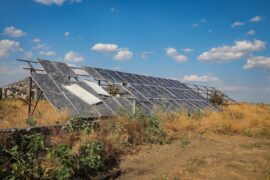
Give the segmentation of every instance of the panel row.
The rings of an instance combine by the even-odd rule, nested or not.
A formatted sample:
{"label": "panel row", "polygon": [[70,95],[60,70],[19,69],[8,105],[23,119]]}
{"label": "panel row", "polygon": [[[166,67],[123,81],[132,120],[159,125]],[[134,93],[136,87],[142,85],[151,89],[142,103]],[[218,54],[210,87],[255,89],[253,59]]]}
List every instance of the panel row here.
{"label": "panel row", "polygon": [[102,77],[109,82],[117,82],[121,83],[126,82],[132,84],[141,84],[155,86],[172,87],[186,89],[191,89],[182,83],[176,80],[167,79],[163,78],[152,77],[150,76],[140,75],[122,72],[117,71],[107,70],[99,68],[95,68],[85,67],[88,73],[92,75],[94,78],[97,77],[97,80],[102,79],[99,77]]}
{"label": "panel row", "polygon": [[[119,111],[132,111],[132,105],[131,101],[126,98],[122,97],[109,97],[102,99],[102,103],[97,104],[92,106],[85,102],[81,99],[64,88],[62,84],[54,80],[50,75],[46,74],[33,74],[33,79],[38,85],[44,93],[47,99],[56,109],[61,110],[67,110],[72,113],[70,114],[83,116],[88,117],[96,117],[111,116],[115,114]],[[89,87],[85,82],[70,82],[70,84],[76,84],[92,94],[97,96],[94,90]]]}

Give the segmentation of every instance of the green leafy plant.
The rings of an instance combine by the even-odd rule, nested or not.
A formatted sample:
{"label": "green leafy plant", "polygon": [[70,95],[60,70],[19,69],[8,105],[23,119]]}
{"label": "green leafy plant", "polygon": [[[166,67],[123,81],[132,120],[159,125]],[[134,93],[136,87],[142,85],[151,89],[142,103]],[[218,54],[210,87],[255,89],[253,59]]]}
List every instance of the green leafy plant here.
{"label": "green leafy plant", "polygon": [[103,145],[98,141],[93,141],[85,143],[81,146],[79,154],[79,161],[80,169],[85,173],[89,172],[90,171],[95,172],[102,169],[104,164],[103,163],[102,153],[103,149]]}
{"label": "green leafy plant", "polygon": [[6,166],[4,171],[6,172],[6,177],[4,178],[13,179],[29,179],[38,178],[42,177],[43,171],[41,167],[41,160],[38,155],[44,148],[42,135],[38,134],[34,134],[27,136],[23,136],[21,141],[19,145],[16,145],[9,149],[5,150],[5,156],[9,158],[8,162],[5,163]]}
{"label": "green leafy plant", "polygon": [[87,134],[91,132],[92,130],[92,124],[93,124],[91,120],[92,119],[87,119],[86,117],[86,119],[78,117],[72,117],[69,121],[68,126],[68,130],[72,132],[75,131],[79,131],[85,134]]}
{"label": "green leafy plant", "polygon": [[61,144],[57,146],[49,149],[47,149],[47,159],[53,163],[55,167],[51,169],[48,170],[48,177],[54,179],[66,179],[71,177],[74,172],[73,169],[73,165],[74,159],[72,155],[71,150],[69,146],[64,144]]}
{"label": "green leafy plant", "polygon": [[137,110],[134,114],[130,113],[123,113],[119,115],[124,116],[129,120],[132,121],[137,121],[141,126],[142,129],[143,127],[144,138],[146,142],[152,143],[156,143],[163,144],[167,141],[166,139],[167,135],[162,126],[161,121],[159,118],[153,115],[148,115],[139,110]]}

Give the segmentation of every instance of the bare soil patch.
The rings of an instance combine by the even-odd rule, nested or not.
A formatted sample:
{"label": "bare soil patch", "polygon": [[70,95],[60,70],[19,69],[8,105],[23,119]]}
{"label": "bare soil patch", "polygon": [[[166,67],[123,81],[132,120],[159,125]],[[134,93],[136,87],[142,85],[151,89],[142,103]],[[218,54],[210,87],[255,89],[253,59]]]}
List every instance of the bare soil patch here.
{"label": "bare soil patch", "polygon": [[247,136],[239,136],[217,135],[211,134],[190,140],[189,144],[183,146],[181,140],[168,145],[159,145],[145,146],[136,154],[123,157],[120,166],[124,173],[118,179],[270,179],[270,140],[268,139],[245,137]]}

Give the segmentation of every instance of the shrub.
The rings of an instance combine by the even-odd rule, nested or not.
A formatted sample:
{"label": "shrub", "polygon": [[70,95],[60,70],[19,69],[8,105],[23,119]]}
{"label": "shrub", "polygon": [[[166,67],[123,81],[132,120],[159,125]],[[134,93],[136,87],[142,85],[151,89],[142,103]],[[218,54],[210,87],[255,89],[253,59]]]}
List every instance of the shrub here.
{"label": "shrub", "polygon": [[48,177],[54,179],[66,179],[71,177],[74,172],[73,171],[73,167],[74,160],[71,152],[71,148],[67,145],[63,144],[61,144],[57,146],[49,149],[47,149],[47,159],[52,162],[53,166],[52,168],[48,170]]}
{"label": "shrub", "polygon": [[222,95],[220,95],[216,92],[210,97],[209,101],[214,104],[217,105],[222,105],[224,103],[224,99]]}
{"label": "shrub", "polygon": [[87,175],[89,171],[90,172],[97,172],[97,171],[102,169],[103,167],[103,157],[102,159],[103,152],[102,154],[103,149],[103,145],[98,141],[91,141],[86,143],[81,146],[78,158],[80,169],[83,173]]}
{"label": "shrub", "polygon": [[91,132],[92,130],[92,125],[93,123],[91,119],[84,118],[78,117],[73,117],[69,120],[68,125],[68,130],[72,132],[76,131],[80,131],[85,134],[87,134]]}
{"label": "shrub", "polygon": [[136,135],[137,133],[133,131],[138,131],[138,128],[141,128],[140,133],[142,133],[142,137],[138,136],[137,137],[140,137],[144,142],[153,143],[157,143],[162,144],[166,142],[166,134],[164,130],[160,119],[156,116],[152,115],[148,115],[139,110],[132,114],[130,113],[122,114],[122,116],[126,117],[126,118],[130,124],[135,124],[137,128],[134,128],[130,129],[127,131],[131,137],[130,140],[133,140],[133,141],[129,141],[130,143],[134,142],[134,140],[136,137],[131,136],[133,135]]}
{"label": "shrub", "polygon": [[5,157],[9,159],[8,162],[4,163],[5,167],[2,167],[2,172],[5,173],[5,178],[10,179],[29,179],[38,178],[42,177],[43,171],[40,165],[41,165],[41,160],[38,155],[44,148],[42,135],[38,134],[34,134],[27,136],[23,136],[21,141],[19,145],[15,145],[10,149],[4,150],[5,154]]}

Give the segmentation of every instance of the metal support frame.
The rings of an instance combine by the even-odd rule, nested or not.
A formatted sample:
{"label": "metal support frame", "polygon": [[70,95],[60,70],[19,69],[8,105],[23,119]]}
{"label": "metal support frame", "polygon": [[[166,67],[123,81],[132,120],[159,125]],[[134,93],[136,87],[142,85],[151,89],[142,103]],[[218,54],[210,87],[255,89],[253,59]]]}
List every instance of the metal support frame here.
{"label": "metal support frame", "polygon": [[39,95],[39,96],[35,105],[32,111],[31,116],[33,116],[35,110],[43,94],[43,90]]}
{"label": "metal support frame", "polygon": [[234,100],[232,99],[228,96],[222,92],[218,90],[213,87],[211,87],[205,86],[192,84],[186,83],[185,84],[199,94],[202,95],[208,99],[214,94],[218,94],[218,95],[222,96],[222,97],[227,105],[230,104],[239,104]]}
{"label": "metal support frame", "polygon": [[17,61],[19,61],[27,63],[29,67],[24,67],[23,69],[29,70],[29,92],[28,107],[28,117],[32,116],[37,104],[35,106],[32,113],[31,112],[32,95],[32,77],[33,73],[36,73],[36,71],[42,71],[44,70],[34,68],[32,64],[32,63],[39,64],[37,63],[39,62],[30,60],[22,59],[17,59]]}

